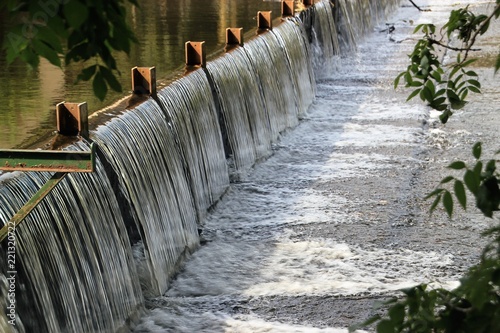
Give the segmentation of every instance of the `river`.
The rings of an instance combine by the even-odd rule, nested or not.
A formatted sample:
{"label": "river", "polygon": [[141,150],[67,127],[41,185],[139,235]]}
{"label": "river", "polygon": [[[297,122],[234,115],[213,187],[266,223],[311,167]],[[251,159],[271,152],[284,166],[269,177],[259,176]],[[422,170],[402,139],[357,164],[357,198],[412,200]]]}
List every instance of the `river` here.
{"label": "river", "polygon": [[[258,11],[273,11],[272,18],[279,18],[281,11],[279,1],[247,0],[243,1],[233,0],[193,0],[187,1],[171,0],[167,1],[154,0],[141,2],[139,9],[128,5],[128,21],[139,42],[132,46],[129,56],[123,53],[115,54],[117,66],[121,73],[118,78],[125,93],[110,92],[104,101],[99,101],[93,94],[91,82],[82,82],[75,84],[76,77],[85,64],[71,64],[60,69],[43,60],[38,69],[33,70],[19,60],[7,67],[4,51],[0,53],[0,97],[0,149],[25,147],[37,141],[39,137],[55,130],[55,105],[60,102],[88,102],[89,114],[109,105],[131,90],[130,77],[130,69],[136,66],[155,66],[157,70],[157,77],[159,81],[182,71],[184,64],[184,43],[188,41],[206,41],[206,51],[208,56],[222,49],[225,43],[225,30],[229,27],[242,27],[245,34],[256,30],[256,16]],[[5,18],[0,24],[4,29],[8,22]],[[2,33],[0,28],[0,41]]]}
{"label": "river", "polygon": [[[447,125],[440,124],[436,114],[418,101],[405,102],[408,91],[400,88],[395,91],[392,82],[395,76],[407,66],[407,58],[417,37],[411,34],[418,23],[443,24],[451,9],[456,8],[454,1],[418,1],[419,6],[433,11],[420,13],[407,2],[359,42],[356,52],[338,59],[323,70],[317,86],[316,100],[298,127],[283,136],[270,158],[255,167],[246,179],[233,185],[206,220],[202,235],[207,241],[189,260],[164,297],[147,299],[148,311],[133,329],[133,333],[160,332],[333,332],[347,332],[347,327],[377,313],[373,308],[374,302],[399,295],[398,289],[428,282],[450,288],[456,286],[461,275],[477,259],[483,242],[477,234],[491,223],[470,207],[467,213],[459,210],[451,220],[441,211],[428,215],[429,202],[422,199],[448,172],[444,167],[456,159],[469,159],[473,141],[484,140],[490,144],[489,152],[497,150],[499,117],[497,112],[498,86],[494,84],[491,63],[482,61],[476,68],[486,79],[482,97],[472,95],[472,103],[452,117]],[[481,44],[480,59],[490,59],[497,50],[498,31],[496,26]],[[484,10],[485,4],[467,0],[472,9]],[[389,36],[386,23],[394,25],[395,31]]]}

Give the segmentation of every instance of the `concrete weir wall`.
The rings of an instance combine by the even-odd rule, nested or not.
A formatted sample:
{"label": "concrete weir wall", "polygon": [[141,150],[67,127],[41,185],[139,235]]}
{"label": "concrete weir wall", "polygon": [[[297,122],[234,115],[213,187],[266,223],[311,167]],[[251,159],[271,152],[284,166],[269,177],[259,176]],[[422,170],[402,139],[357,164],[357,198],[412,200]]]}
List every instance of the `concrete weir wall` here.
{"label": "concrete weir wall", "polygon": [[[96,172],[89,174],[72,174],[67,176],[37,207],[15,231],[16,270],[8,270],[6,260],[9,249],[5,241],[0,249],[0,289],[2,296],[9,293],[9,279],[14,273],[16,290],[16,327],[21,332],[117,332],[143,307],[145,298],[164,294],[184,257],[200,246],[198,233],[210,208],[223,196],[231,181],[242,181],[254,164],[272,154],[272,146],[283,132],[297,125],[314,99],[317,79],[323,65],[353,48],[356,42],[386,11],[395,7],[400,1],[337,0],[317,2],[297,15],[284,18],[280,24],[262,26],[258,35],[238,46],[228,48],[228,52],[205,63],[201,53],[198,68],[163,88],[143,102],[110,116],[103,112],[91,118],[90,137],[66,148],[67,150],[87,151],[92,140],[97,146]],[[0,175],[0,220],[6,226],[11,216],[51,177],[49,173],[25,174],[9,173]],[[10,317],[1,314],[0,327],[4,332],[14,332]],[[0,303],[7,315],[7,303]]]}

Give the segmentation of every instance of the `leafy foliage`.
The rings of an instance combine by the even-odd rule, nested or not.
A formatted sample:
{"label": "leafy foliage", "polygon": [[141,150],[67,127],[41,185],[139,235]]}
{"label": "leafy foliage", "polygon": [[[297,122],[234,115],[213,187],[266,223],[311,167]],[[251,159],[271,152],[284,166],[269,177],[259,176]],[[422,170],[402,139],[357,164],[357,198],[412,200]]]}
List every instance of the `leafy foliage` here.
{"label": "leafy foliage", "polygon": [[[469,92],[480,93],[481,86],[477,73],[471,70],[465,69],[477,59],[468,59],[469,51],[474,51],[473,46],[477,37],[484,34],[488,29],[492,18],[497,18],[500,14],[500,0],[497,0],[497,4],[490,16],[482,15],[476,15],[467,7],[453,10],[448,21],[441,30],[441,37],[437,40],[436,26],[432,24],[420,24],[415,28],[414,33],[423,32],[423,37],[416,43],[413,51],[409,56],[411,62],[407,69],[396,77],[394,84],[396,88],[400,83],[402,77],[407,88],[412,87],[417,88],[409,95],[408,100],[418,96],[432,108],[441,112],[440,119],[442,123],[446,123],[455,110],[461,109],[468,103],[467,99]],[[445,67],[440,61],[436,46],[458,51],[456,62]],[[448,42],[444,41],[445,35],[449,39],[454,35],[463,46],[458,48],[449,46]],[[495,64],[495,72],[500,68],[500,53]]]}
{"label": "leafy foliage", "polygon": [[440,332],[453,333],[488,332],[498,332],[500,327],[500,257],[498,251],[487,251],[483,255],[479,264],[470,268],[465,277],[461,279],[459,287],[451,291],[441,288],[431,288],[428,284],[423,284],[410,288],[402,290],[404,297],[400,300],[393,298],[382,304],[389,307],[386,317],[376,316],[358,325],[354,325],[349,328],[350,332],[373,323],[377,322],[376,329],[377,333],[393,333],[397,332],[430,333]]}
{"label": "leafy foliage", "polygon": [[[382,304],[388,309],[385,316],[375,316],[362,323],[349,327],[349,332],[376,323],[376,332],[381,333],[410,332],[415,333],[439,333],[500,332],[500,223],[482,234],[491,240],[483,250],[479,263],[470,268],[455,289],[432,288],[425,283],[402,291],[404,296],[400,299],[391,299]],[[398,75],[393,83],[396,88],[403,78],[406,88],[415,88],[409,95],[408,100],[418,96],[432,108],[441,112],[440,120],[445,124],[454,111],[466,105],[469,92],[480,93],[481,85],[477,74],[466,67],[476,60],[467,58],[477,38],[488,30],[491,19],[500,17],[500,0],[496,0],[496,5],[489,16],[473,14],[467,7],[452,11],[446,25],[442,29],[450,40],[454,35],[464,46],[460,48],[450,47],[448,42],[436,39],[436,27],[431,24],[418,25],[414,32],[422,32],[424,37],[417,42],[413,51],[409,56],[411,63],[406,70]],[[447,167],[463,173],[461,179],[451,176],[443,178],[437,188],[425,198],[434,199],[429,210],[434,211],[441,203],[450,218],[454,210],[454,198],[464,210],[467,206],[467,190],[474,196],[476,206],[486,217],[494,218],[494,212],[500,210],[500,175],[496,167],[497,159],[482,161],[482,143],[478,142],[471,148],[475,162],[470,165],[462,161],[455,161]],[[441,64],[435,49],[436,45],[458,51],[456,63],[446,67]],[[494,67],[497,72],[500,67],[500,54]]]}
{"label": "leafy foliage", "polygon": [[[474,195],[476,202],[476,207],[480,209],[483,214],[488,217],[492,217],[494,211],[500,210],[500,190],[499,186],[500,180],[500,175],[497,170],[496,165],[496,160],[492,159],[485,163],[480,160],[483,145],[479,142],[473,146],[473,155],[476,160],[475,164],[469,167],[462,161],[457,161],[450,164],[447,168],[458,170],[463,170],[463,181],[452,176],[445,177],[439,184],[443,185],[453,181],[453,192],[460,205],[465,209],[467,201],[465,187]],[[450,218],[453,212],[453,202],[450,190],[440,187],[427,196],[426,199],[435,197],[433,204],[430,207],[433,212],[441,201]]]}
{"label": "leafy foliage", "polygon": [[[477,73],[471,70],[465,68],[475,61],[475,59],[461,61],[459,52],[457,58],[457,62],[449,66],[443,66],[439,59],[435,45],[443,45],[436,41],[436,27],[432,24],[421,24],[416,27],[414,33],[421,31],[424,35],[416,44],[413,51],[409,56],[411,62],[406,71],[400,73],[396,78],[393,85],[397,87],[400,83],[402,77],[407,88],[411,87],[416,88],[409,96],[407,102],[418,95],[422,101],[427,102],[430,107],[434,109],[442,112],[440,117],[441,123],[446,123],[455,110],[461,109],[466,105],[469,92],[480,93],[481,86],[477,78]],[[452,31],[461,29],[463,27],[455,27]]]}
{"label": "leafy foliage", "polygon": [[93,80],[93,87],[95,95],[103,101],[109,88],[121,92],[121,87],[115,75],[119,73],[112,51],[121,51],[129,53],[131,43],[137,41],[125,21],[126,13],[124,1],[137,5],[136,0],[110,0],[106,1],[90,0],[46,0],[34,1],[8,0],[0,3],[0,11],[6,12],[11,21],[10,28],[6,33],[3,45],[8,63],[20,59],[35,68],[39,65],[39,58],[43,57],[56,66],[62,67],[63,63],[67,65],[73,62],[83,62],[94,59],[95,63],[82,70],[77,80]]}

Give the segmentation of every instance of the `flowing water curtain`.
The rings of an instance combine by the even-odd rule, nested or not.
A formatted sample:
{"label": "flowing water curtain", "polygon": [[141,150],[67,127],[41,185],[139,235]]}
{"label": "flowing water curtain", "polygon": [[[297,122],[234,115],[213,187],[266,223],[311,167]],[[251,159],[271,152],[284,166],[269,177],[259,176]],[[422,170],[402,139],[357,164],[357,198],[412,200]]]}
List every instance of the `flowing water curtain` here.
{"label": "flowing water curtain", "polygon": [[297,117],[303,116],[311,104],[315,95],[316,85],[314,73],[311,60],[313,55],[310,49],[309,41],[303,25],[297,19],[291,20],[290,19],[285,21],[270,32],[275,35],[281,46],[284,50],[286,57],[285,57],[289,72],[292,78],[294,95],[298,113]]}
{"label": "flowing water curtain", "polygon": [[234,58],[226,55],[207,63],[207,69],[213,81],[217,96],[221,114],[226,131],[231,154],[230,159],[231,177],[235,179],[242,177],[253,165],[257,158],[257,154],[252,133],[252,127],[243,96],[249,92],[245,91],[239,78],[241,69],[239,69],[235,63]]}
{"label": "flowing water curtain", "polygon": [[278,135],[286,129],[298,125],[298,109],[295,100],[294,84],[290,70],[286,58],[286,54],[275,35],[271,33],[264,33],[246,43],[244,49],[258,76],[260,85],[263,95],[265,106],[267,110],[270,124],[271,138],[273,141],[277,139]]}
{"label": "flowing water curtain", "polygon": [[[304,14],[299,16],[302,21],[308,21],[308,28],[311,35],[310,40],[312,56],[312,62],[316,77],[320,78],[326,75],[330,75],[330,69],[333,69],[335,62],[340,54],[340,44],[334,17],[333,4],[329,1],[320,1],[314,6],[312,11],[301,12]],[[307,18],[306,14],[312,16]]]}
{"label": "flowing water curtain", "polygon": [[257,160],[270,156],[271,150],[271,132],[268,112],[261,91],[261,85],[260,80],[252,63],[243,48],[237,48],[225,55],[233,60],[234,69],[239,75],[238,79],[242,93],[238,95],[248,118],[252,137],[254,144]]}
{"label": "flowing water curtain", "polygon": [[226,190],[229,184],[229,179],[222,138],[221,130],[219,126],[218,117],[209,83],[205,74],[202,70],[198,70],[174,82],[160,91],[158,95],[164,109],[167,113],[170,124],[176,136],[185,165],[188,172],[192,191],[200,221],[204,218],[210,206],[214,204]]}
{"label": "flowing water curtain", "polygon": [[323,53],[323,58],[327,59],[339,55],[340,48],[337,31],[335,25],[334,15],[330,1],[323,1],[317,3],[314,7],[314,24],[312,27],[318,36],[320,46]]}
{"label": "flowing water curtain", "polygon": [[385,0],[381,1],[359,0],[333,0],[334,4],[333,15],[337,29],[340,46],[341,54],[351,53],[355,50],[359,39],[363,37],[366,33],[370,32],[376,24],[380,24],[380,20],[384,19],[387,15],[400,5],[401,0]]}
{"label": "flowing water curtain", "polygon": [[181,257],[198,246],[197,220],[196,211],[178,145],[162,110],[151,98],[150,100],[144,103],[103,125],[93,132],[93,137],[118,176],[120,188],[125,191],[124,195],[133,209],[142,242],[137,251],[144,260],[138,262],[139,266],[141,283],[147,295],[161,295],[168,287],[169,279],[173,276],[177,264]]}
{"label": "flowing water curtain", "polygon": [[[59,332],[114,331],[125,324],[127,318],[143,304],[143,300],[128,238],[116,199],[99,160],[94,174],[72,174],[67,176],[39,205],[16,230],[16,255],[18,286],[24,286],[16,290],[17,312],[28,332],[33,331]],[[3,182],[0,188],[0,218],[4,223],[50,178],[47,173],[27,173]]]}
{"label": "flowing water curtain", "polygon": [[358,35],[354,27],[354,14],[352,13],[353,9],[350,0],[335,0],[336,8],[336,17],[338,17],[337,24],[337,29],[339,38],[341,54],[349,53],[355,51],[357,42]]}

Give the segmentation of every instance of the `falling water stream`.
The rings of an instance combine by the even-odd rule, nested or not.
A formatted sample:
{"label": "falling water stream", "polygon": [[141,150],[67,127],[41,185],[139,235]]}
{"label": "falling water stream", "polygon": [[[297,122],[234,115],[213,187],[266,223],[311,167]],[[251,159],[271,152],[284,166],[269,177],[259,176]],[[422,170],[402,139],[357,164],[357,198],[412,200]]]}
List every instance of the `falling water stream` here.
{"label": "falling water stream", "polygon": [[[444,165],[460,146],[454,138],[470,134],[438,132],[435,117],[421,104],[405,104],[405,92],[392,90],[392,78],[405,66],[413,25],[431,20],[441,23],[452,2],[427,15],[410,6],[401,7],[386,21],[387,14],[397,8],[400,1],[337,0],[335,10],[328,0],[256,37],[168,85],[142,104],[114,115],[104,123],[94,125],[90,138],[99,146],[96,173],[68,175],[17,229],[17,332],[327,332],[346,332],[346,326],[370,314],[372,301],[392,295],[400,288],[429,280],[452,287],[465,267],[476,258],[478,240],[468,234],[486,224],[476,215],[467,212],[452,223],[458,227],[451,232],[444,224],[425,217],[418,199],[433,183],[432,160]],[[0,175],[0,219],[4,224],[51,175],[6,173]],[[5,248],[0,250],[0,292],[6,293]],[[87,150],[89,144],[83,141],[67,149]],[[386,23],[394,24],[395,32],[388,35]],[[0,316],[0,328],[7,330],[4,318]],[[449,245],[467,237],[461,246]],[[469,219],[476,221],[475,228],[466,223]]]}

